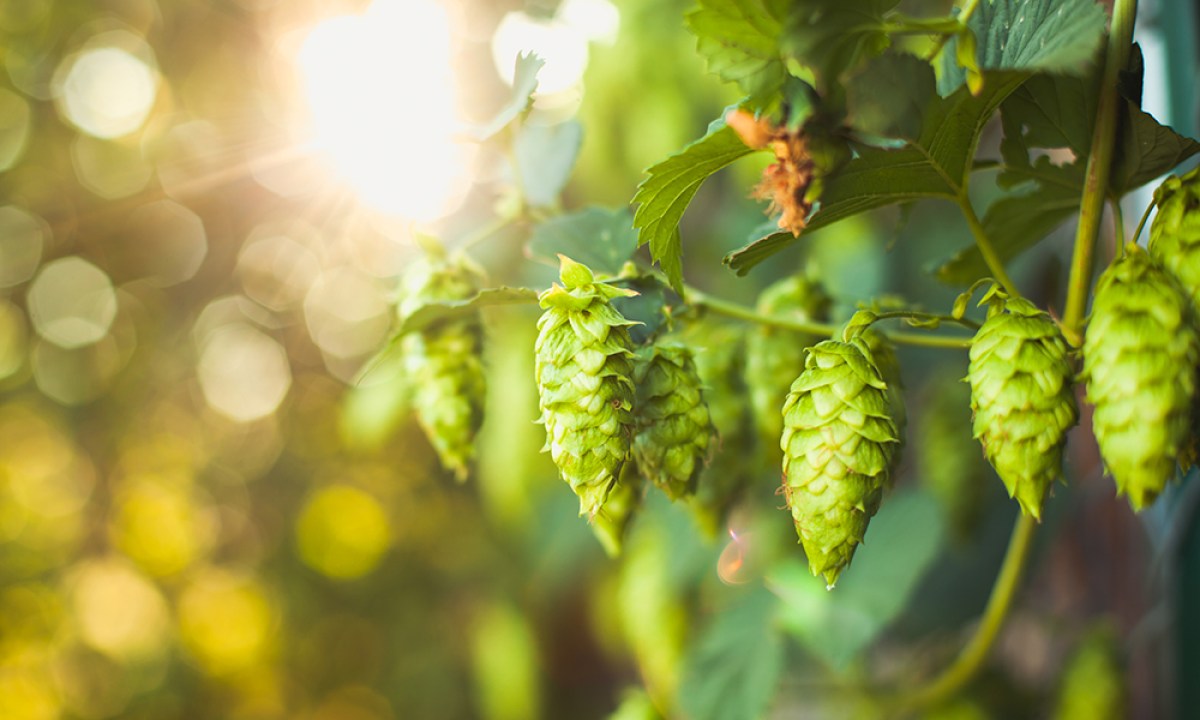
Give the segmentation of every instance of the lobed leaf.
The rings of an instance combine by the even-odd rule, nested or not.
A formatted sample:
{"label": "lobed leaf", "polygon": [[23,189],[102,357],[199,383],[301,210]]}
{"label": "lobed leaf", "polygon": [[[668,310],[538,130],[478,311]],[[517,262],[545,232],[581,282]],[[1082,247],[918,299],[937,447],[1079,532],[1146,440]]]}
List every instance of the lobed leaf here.
{"label": "lobed leaf", "polygon": [[521,53],[516,57],[512,90],[508,100],[490,121],[474,132],[475,138],[481,142],[491,139],[521,115],[527,111],[532,101],[532,97],[538,85],[537,74],[546,62],[534,53]]}
{"label": "lobed leaf", "polygon": [[787,3],[777,0],[700,0],[698,6],[686,15],[686,23],[697,39],[697,50],[706,60],[709,71],[726,81],[737,83],[746,94],[756,97],[767,97],[781,88],[787,76],[779,45]]}

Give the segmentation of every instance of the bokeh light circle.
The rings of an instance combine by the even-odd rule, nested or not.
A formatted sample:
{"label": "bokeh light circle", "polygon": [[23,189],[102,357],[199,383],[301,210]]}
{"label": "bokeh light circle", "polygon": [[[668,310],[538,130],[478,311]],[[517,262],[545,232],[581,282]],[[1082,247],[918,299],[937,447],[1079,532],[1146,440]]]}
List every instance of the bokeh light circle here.
{"label": "bokeh light circle", "polygon": [[0,287],[10,287],[24,282],[32,276],[40,262],[45,242],[49,232],[44,221],[18,206],[9,205],[0,208]]}
{"label": "bokeh light circle", "polygon": [[74,256],[56,260],[44,266],[31,285],[28,295],[28,306],[35,330],[44,339],[64,349],[74,349],[97,342],[107,334],[116,316],[118,302],[111,280],[104,271],[84,259]]}
{"label": "bokeh light circle", "polygon": [[204,397],[211,408],[237,422],[249,422],[266,417],[275,412],[287,394],[292,382],[290,366],[286,352],[275,340],[252,326],[241,323],[233,323],[216,328],[207,336],[198,365],[198,374]]}
{"label": "bokeh light circle", "polygon": [[122,48],[108,46],[88,48],[66,59],[56,74],[61,80],[57,88],[56,98],[61,115],[80,130],[98,138],[111,139],[134,133],[144,124],[156,99],[159,80],[157,70],[140,57]]}
{"label": "bokeh light circle", "polygon": [[300,513],[296,527],[297,546],[300,557],[309,566],[327,576],[340,579],[350,579],[364,576],[378,565],[390,542],[391,532],[386,514],[378,501],[362,490],[346,485],[335,485],[318,490],[312,495]]}

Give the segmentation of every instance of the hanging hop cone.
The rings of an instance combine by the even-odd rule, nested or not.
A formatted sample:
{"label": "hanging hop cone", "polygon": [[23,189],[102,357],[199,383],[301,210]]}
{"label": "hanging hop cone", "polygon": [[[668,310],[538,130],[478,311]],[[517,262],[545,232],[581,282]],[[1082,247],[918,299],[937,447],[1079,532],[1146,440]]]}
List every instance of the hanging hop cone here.
{"label": "hanging hop cone", "polygon": [[[412,394],[411,399],[418,422],[435,450],[443,466],[452,471],[460,481],[465,480],[474,452],[474,439],[482,422],[486,383],[482,359],[482,326],[477,312],[467,316],[444,320],[405,335],[402,344],[405,368]],[[401,281],[401,298],[398,309],[401,322],[429,303],[465,300],[477,292],[482,273],[463,257],[422,259],[414,262],[406,271]]]}
{"label": "hanging hop cone", "polygon": [[636,433],[633,443],[633,456],[641,473],[674,500],[694,493],[697,478],[707,459],[714,429],[701,389],[701,384],[690,349],[676,343],[661,343],[644,348],[638,353],[634,367],[634,381],[636,389]]}
{"label": "hanging hop cone", "polygon": [[595,516],[602,507],[630,450],[633,427],[632,345],[626,319],[609,303],[612,298],[635,294],[594,280],[591,270],[562,256],[561,286],[556,284],[538,297],[544,311],[538,322],[539,333],[535,343],[535,374],[542,420],[547,432],[546,448],[565,479],[581,500],[581,514]]}
{"label": "hanging hop cone", "polygon": [[1026,513],[1039,520],[1047,489],[1060,476],[1066,432],[1078,422],[1078,411],[1071,383],[1073,373],[1066,342],[1052,318],[1022,297],[995,300],[987,318],[972,340],[967,381],[970,385],[974,435],[982,443],[985,454],[1010,493]]}
{"label": "hanging hop cone", "polygon": [[1134,510],[1140,510],[1154,500],[1174,474],[1176,460],[1188,441],[1191,410],[1195,394],[1195,370],[1200,351],[1200,342],[1191,321],[1189,303],[1175,279],[1153,263],[1145,252],[1131,243],[1123,257],[1108,268],[1097,283],[1083,345],[1084,367],[1088,399],[1095,407],[1092,427],[1104,461],[1120,492],[1127,495]]}
{"label": "hanging hop cone", "polygon": [[1155,192],[1154,197],[1158,209],[1150,229],[1149,251],[1153,260],[1176,279],[1189,294],[1193,308],[1200,307],[1200,167],[1180,177],[1169,176]]}
{"label": "hanging hop cone", "polygon": [[[756,427],[765,445],[772,453],[783,429],[780,410],[792,382],[804,368],[805,349],[824,338],[774,327],[760,326],[747,337],[746,353],[746,380]],[[832,301],[817,282],[805,276],[797,275],[779,281],[762,290],[757,302],[757,313],[805,321],[822,321],[826,319]],[[771,463],[779,462],[776,454]]]}
{"label": "hanging hop cone", "polygon": [[899,442],[887,387],[864,339],[859,336],[844,341],[826,340],[809,349],[803,372],[794,382],[783,406],[783,431],[780,443],[783,451],[784,492],[813,575],[823,575],[831,588],[865,536],[869,520],[877,512]]}
{"label": "hanging hop cone", "polygon": [[714,450],[707,466],[701,471],[691,509],[699,527],[712,538],[720,533],[730,510],[744,489],[751,469],[745,459],[755,456],[755,436],[752,421],[745,402],[744,367],[745,334],[740,326],[707,319],[692,322],[686,329],[684,336],[689,347],[694,348],[694,359],[704,392],[704,397],[717,436]]}

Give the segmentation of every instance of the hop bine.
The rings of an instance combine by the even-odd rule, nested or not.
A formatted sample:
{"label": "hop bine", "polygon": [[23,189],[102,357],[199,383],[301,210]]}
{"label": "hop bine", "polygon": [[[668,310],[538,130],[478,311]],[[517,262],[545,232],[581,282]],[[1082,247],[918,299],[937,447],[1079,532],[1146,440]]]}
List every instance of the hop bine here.
{"label": "hop bine", "polygon": [[887,386],[873,358],[867,341],[860,335],[842,341],[826,340],[809,349],[804,370],[792,385],[784,405],[781,444],[783,452],[784,492],[813,575],[823,575],[831,588],[863,539],[869,522],[878,509],[899,442]]}
{"label": "hop bine", "polygon": [[1088,400],[1094,405],[1093,430],[1105,463],[1121,494],[1126,494],[1134,510],[1140,510],[1154,500],[1174,474],[1176,461],[1189,438],[1191,409],[1195,394],[1195,369],[1200,350],[1200,341],[1192,324],[1189,303],[1178,283],[1137,246],[1130,244],[1124,257],[1109,266],[1097,283],[1083,345],[1084,367]]}
{"label": "hop bine", "polygon": [[633,325],[611,305],[610,299],[635,293],[596,281],[588,268],[560,255],[562,287],[556,284],[538,297],[544,312],[538,322],[539,333],[535,343],[535,374],[542,420],[547,432],[546,448],[565,479],[581,500],[581,513],[593,517],[600,511],[629,454],[634,423],[633,415],[632,346],[627,326]]}
{"label": "hop bine", "polygon": [[1002,292],[995,290],[988,318],[979,329],[970,347],[970,363],[966,380],[970,385],[975,437],[982,443],[987,458],[1024,512],[1039,520],[1047,489],[1061,474],[1063,450],[1067,432],[1079,419],[1071,381],[1073,373],[1065,340],[1051,317],[1023,298],[1005,298]]}
{"label": "hop bine", "polygon": [[[465,317],[445,320],[405,336],[402,342],[404,362],[412,389],[412,401],[418,422],[434,448],[443,466],[452,471],[460,481],[465,480],[474,452],[474,440],[483,419],[483,405],[486,387],[484,368],[481,360],[482,329],[478,312]],[[418,260],[411,265],[402,279],[399,314],[402,321],[427,304],[467,299],[477,292],[482,273],[461,256],[456,258],[432,258]]]}

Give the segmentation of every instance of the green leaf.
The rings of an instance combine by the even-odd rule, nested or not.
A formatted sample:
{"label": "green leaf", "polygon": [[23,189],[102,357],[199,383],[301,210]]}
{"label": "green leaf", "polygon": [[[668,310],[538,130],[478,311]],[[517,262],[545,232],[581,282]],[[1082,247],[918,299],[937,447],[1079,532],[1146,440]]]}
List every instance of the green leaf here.
{"label": "green leaf", "polygon": [[936,81],[930,64],[908,53],[888,53],[873,60],[859,73],[847,82],[847,122],[857,131],[892,138],[919,138],[925,112],[934,96]]}
{"label": "green leaf", "polygon": [[[1027,185],[1024,192],[999,199],[992,203],[982,219],[984,230],[1001,260],[1006,262],[1039,242],[1078,212],[1082,190],[1075,185],[1056,183]],[[956,285],[968,284],[981,277],[990,275],[990,271],[977,246],[973,244],[964,248],[935,271],[939,280]]]}
{"label": "green leaf", "polygon": [[783,645],[774,625],[778,602],[770,593],[760,589],[748,593],[716,615],[713,623],[703,630],[686,661],[678,701],[684,715],[692,720],[756,720],[762,716],[775,691],[783,666]]}
{"label": "green leaf", "polygon": [[1124,112],[1120,119],[1118,142],[1109,181],[1109,188],[1119,196],[1146,183],[1166,173],[1185,160],[1200,152],[1200,143],[1177,133],[1171,128],[1160,124],[1155,118],[1136,107],[1131,101],[1123,100]]}
{"label": "green leaf", "polygon": [[[898,150],[865,148],[840,171],[826,180],[819,209],[809,221],[806,230],[815,230],[861,212],[893,204],[925,198],[956,199],[966,183],[982,128],[1000,103],[1026,79],[1026,74],[1010,72],[988,72],[985,85],[980,95],[971,95],[965,86],[947,98],[933,98],[926,113],[920,137]],[[757,240],[725,257],[725,263],[740,274],[744,274],[755,265],[796,240],[788,233],[776,233]]]}
{"label": "green leaf", "polygon": [[639,245],[649,244],[652,257],[658,262],[674,289],[682,294],[682,249],[678,226],[684,212],[702,183],[715,172],[753,151],[745,145],[734,131],[722,123],[716,123],[704,137],[688,145],[682,150],[647,170],[648,176],[639,186],[632,202],[638,204],[634,219],[634,227],[639,230]]}
{"label": "green leaf", "polygon": [[464,300],[435,302],[424,305],[406,317],[396,331],[394,340],[410,332],[418,331],[442,321],[467,316],[479,309],[488,306],[531,303],[536,302],[538,294],[536,290],[526,288],[498,287],[481,290],[473,296]]}
{"label": "green leaf", "polygon": [[520,53],[515,60],[514,76],[510,98],[490,121],[475,131],[474,136],[479,142],[489,140],[507,127],[528,109],[532,101],[532,96],[538,85],[537,74],[546,62],[534,53]]}
{"label": "green leaf", "polygon": [[877,516],[873,519],[864,543],[855,556],[854,563],[843,573],[835,590],[827,592],[824,582],[813,577],[802,559],[790,558],[777,563],[767,575],[768,586],[782,601],[780,620],[812,653],[833,668],[843,668],[874,640],[907,606],[913,590],[937,557],[944,536],[944,522],[936,501],[927,493],[919,491],[899,491],[886,500]]}
{"label": "green leaf", "polygon": [[632,226],[632,219],[628,210],[590,207],[577,212],[552,218],[537,225],[527,246],[529,255],[558,266],[558,255],[562,254],[584,264],[597,273],[612,275],[618,274],[637,248],[637,235]]}
{"label": "green leaf", "polygon": [[[993,0],[980,2],[967,24],[977,39],[978,67],[983,70],[1008,70],[1083,75],[1100,47],[1106,27],[1106,15],[1100,4],[1093,0]],[[957,61],[958,39],[953,38],[941,53],[941,70],[937,90],[943,95],[950,95],[965,84],[967,72]]]}
{"label": "green leaf", "polygon": [[519,180],[523,196],[527,203],[533,206],[542,207],[555,205],[570,176],[579,152],[582,140],[582,126],[576,119],[553,125],[524,124],[517,136],[514,149]]}
{"label": "green leaf", "polygon": [[639,324],[628,327],[633,343],[640,345],[654,337],[665,324],[666,316],[663,310],[666,303],[665,287],[654,275],[638,275],[632,277],[618,278],[610,283],[615,286],[633,290],[637,295],[626,297],[616,297],[610,301],[614,307],[624,317]]}
{"label": "green leaf", "polygon": [[767,97],[777,91],[787,78],[779,46],[787,4],[781,0],[699,0],[698,7],[686,14],[686,23],[697,39],[697,52],[706,59],[709,71],[726,81],[737,83],[746,94],[759,98]]}
{"label": "green leaf", "polygon": [[791,57],[804,66],[812,69],[817,79],[817,87],[827,94],[845,71],[853,69],[861,60],[880,54],[890,45],[890,39],[885,27],[884,14],[898,4],[898,0],[809,0],[793,4],[788,20],[783,49]]}

